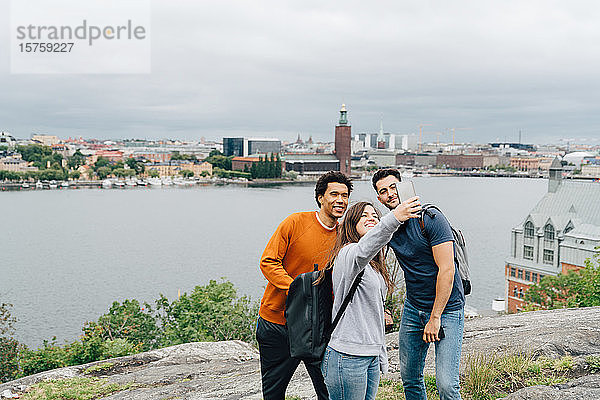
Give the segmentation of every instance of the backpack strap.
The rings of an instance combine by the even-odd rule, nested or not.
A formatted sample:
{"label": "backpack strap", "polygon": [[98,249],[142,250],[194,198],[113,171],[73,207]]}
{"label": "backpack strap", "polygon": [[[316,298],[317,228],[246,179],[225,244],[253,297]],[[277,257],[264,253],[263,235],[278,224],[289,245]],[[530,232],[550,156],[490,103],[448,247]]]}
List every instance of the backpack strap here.
{"label": "backpack strap", "polygon": [[429,241],[429,239],[426,234],[424,219],[426,215],[433,219],[434,217],[435,219],[435,214],[428,210],[433,209],[434,209],[443,214],[439,208],[433,204],[424,204],[421,211],[421,215],[418,219],[422,235]]}
{"label": "backpack strap", "polygon": [[349,303],[352,299],[361,281],[364,274],[364,268],[356,277],[348,293],[344,299],[340,308],[336,316],[331,325],[328,333],[328,337],[330,337],[342,316]]}

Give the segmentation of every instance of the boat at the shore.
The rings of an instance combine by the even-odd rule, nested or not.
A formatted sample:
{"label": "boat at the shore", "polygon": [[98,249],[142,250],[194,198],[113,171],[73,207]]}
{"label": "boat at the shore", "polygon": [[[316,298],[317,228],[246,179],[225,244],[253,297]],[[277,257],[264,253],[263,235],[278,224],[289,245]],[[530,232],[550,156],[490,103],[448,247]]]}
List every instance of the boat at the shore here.
{"label": "boat at the shore", "polygon": [[150,178],[149,177],[148,182],[151,186],[162,186],[162,181],[158,178]]}
{"label": "boat at the shore", "polygon": [[112,187],[112,181],[108,180],[110,179],[106,179],[102,181],[102,187],[107,189]]}

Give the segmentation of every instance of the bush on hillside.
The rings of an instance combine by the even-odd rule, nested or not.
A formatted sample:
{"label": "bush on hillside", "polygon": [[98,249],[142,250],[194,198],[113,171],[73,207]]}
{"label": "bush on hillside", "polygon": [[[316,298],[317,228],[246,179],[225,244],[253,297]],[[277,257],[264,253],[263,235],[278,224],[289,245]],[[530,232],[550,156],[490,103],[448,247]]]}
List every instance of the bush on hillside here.
{"label": "bush on hillside", "polygon": [[556,276],[546,276],[537,284],[530,287],[525,295],[525,310],[528,311],[539,309],[552,309],[578,307],[583,307],[600,306],[600,253],[596,253],[594,257],[585,261],[586,267],[579,271],[570,271],[566,274],[560,274]]}
{"label": "bush on hillside", "polygon": [[157,307],[155,311],[146,303],[142,306],[134,299],[113,303],[107,312],[94,322],[88,322],[82,327],[83,333],[79,340],[59,346],[55,338],[44,342],[42,347],[33,350],[19,344],[10,336],[14,320],[8,311],[9,305],[0,304],[0,382],[6,381],[48,370],[67,366],[83,364],[104,359],[129,355],[157,348],[196,341],[213,341],[238,339],[255,344],[254,331],[259,307],[246,296],[238,298],[233,283],[226,281],[218,283],[212,279],[208,285],[195,287],[190,294],[185,293],[178,299],[171,302],[163,294],[156,301]]}

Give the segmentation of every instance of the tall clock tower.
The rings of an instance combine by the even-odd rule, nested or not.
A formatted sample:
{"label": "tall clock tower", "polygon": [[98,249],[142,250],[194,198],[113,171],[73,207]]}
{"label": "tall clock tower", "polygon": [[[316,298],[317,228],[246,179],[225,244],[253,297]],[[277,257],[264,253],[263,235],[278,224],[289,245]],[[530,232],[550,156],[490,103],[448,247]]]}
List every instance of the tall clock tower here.
{"label": "tall clock tower", "polygon": [[338,124],[335,128],[335,150],[336,156],[340,163],[340,172],[344,173],[345,175],[350,176],[351,170],[351,126],[348,124],[346,107],[343,103],[340,110],[340,118]]}

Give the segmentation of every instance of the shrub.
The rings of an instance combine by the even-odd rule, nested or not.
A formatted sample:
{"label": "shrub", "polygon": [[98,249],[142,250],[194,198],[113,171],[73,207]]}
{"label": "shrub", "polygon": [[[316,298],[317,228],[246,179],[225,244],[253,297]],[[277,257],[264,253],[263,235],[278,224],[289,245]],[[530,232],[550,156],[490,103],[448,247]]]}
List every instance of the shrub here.
{"label": "shrub", "polygon": [[24,346],[19,353],[20,368],[23,376],[29,375],[48,370],[67,366],[68,354],[65,349],[57,345],[56,344],[56,338],[53,338],[50,342],[45,340],[42,347],[36,350],[30,350]]}
{"label": "shrub", "polygon": [[588,307],[600,305],[600,253],[596,252],[593,257],[585,261],[586,267],[576,272],[570,271],[566,274],[560,274],[556,276],[546,276],[537,284],[531,286],[525,294],[526,310],[567,308],[570,307]]}
{"label": "shrub", "polygon": [[121,303],[114,302],[107,313],[99,317],[98,321],[86,323],[82,329],[83,333],[79,340],[61,346],[56,344],[56,338],[44,342],[42,347],[32,350],[3,335],[12,332],[13,319],[8,311],[8,305],[0,305],[0,380],[5,381],[52,369],[73,365],[78,365],[105,359],[129,355],[156,348],[195,341],[210,341],[238,339],[255,344],[254,332],[258,309],[258,305],[245,296],[238,298],[233,284],[226,281],[219,283],[213,280],[207,286],[197,286],[189,295],[185,294],[172,302],[162,295],[157,301],[158,309],[154,312],[146,302],[142,308],[137,300],[125,300]]}
{"label": "shrub", "polygon": [[0,383],[3,382],[12,380],[18,378],[18,351],[19,345],[17,341],[11,338],[0,337]]}
{"label": "shrub", "polygon": [[152,349],[156,343],[157,329],[155,318],[152,313],[151,306],[145,302],[142,308],[136,299],[130,300],[126,299],[121,303],[114,301],[108,312],[100,317],[97,322],[87,322],[84,331],[87,336],[99,335],[104,340],[126,339],[130,343],[144,351]]}
{"label": "shrub", "polygon": [[113,340],[108,340],[104,343],[104,347],[102,355],[104,359],[111,358],[120,357],[135,354],[140,352],[140,348],[131,343],[125,339],[118,338]]}
{"label": "shrub", "polygon": [[14,324],[17,320],[11,314],[10,309],[12,305],[8,303],[0,303],[0,382],[11,380],[16,378],[18,374],[18,353],[19,343],[12,337],[14,333]]}
{"label": "shrub", "polygon": [[211,280],[207,286],[196,286],[191,294],[184,293],[180,298],[172,302],[162,295],[157,301],[157,311],[162,330],[159,340],[161,346],[166,346],[196,341],[213,341],[239,339],[247,342],[254,343],[254,331],[257,315],[258,307],[252,304],[246,296],[237,299],[236,291],[232,283],[225,281],[221,283]]}

